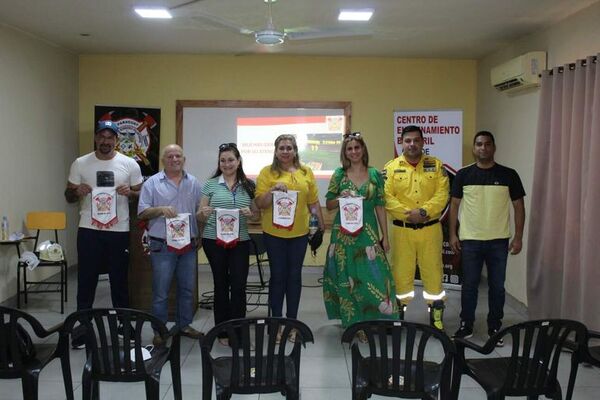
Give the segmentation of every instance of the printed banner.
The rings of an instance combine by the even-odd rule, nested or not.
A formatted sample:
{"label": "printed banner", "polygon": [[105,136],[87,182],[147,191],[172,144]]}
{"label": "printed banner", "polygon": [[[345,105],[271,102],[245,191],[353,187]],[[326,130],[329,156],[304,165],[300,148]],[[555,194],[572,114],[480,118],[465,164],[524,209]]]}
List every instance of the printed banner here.
{"label": "printed banner", "polygon": [[95,126],[99,121],[108,120],[114,121],[117,125],[119,129],[118,141],[116,148],[117,151],[134,159],[138,162],[143,176],[147,178],[159,171],[160,122],[160,109],[152,108],[108,106],[101,106],[97,105],[95,108]]}
{"label": "printed banner", "polygon": [[294,221],[297,203],[298,191],[287,190],[287,192],[279,191],[275,191],[272,193],[273,197],[272,203],[273,211],[272,210],[273,218],[273,225],[280,228],[292,230]]}
{"label": "printed banner", "polygon": [[190,213],[179,213],[176,217],[170,218],[165,218],[166,230],[166,241],[168,250],[180,254],[187,252],[191,247]]}
{"label": "printed banner", "polygon": [[109,228],[118,222],[117,209],[117,193],[115,187],[97,187],[92,189],[91,214],[92,224],[101,229]]}
{"label": "printed banner", "polygon": [[226,248],[232,248],[236,246],[239,239],[240,219],[240,209],[227,209],[215,208],[216,218],[216,235],[217,239],[216,241],[217,245]]}
{"label": "printed banner", "polygon": [[[451,187],[456,172],[462,167],[463,129],[463,110],[411,110],[407,111],[394,111],[394,131],[395,157],[402,153],[401,134],[403,128],[409,125],[416,125],[423,131],[424,141],[424,153],[438,158],[443,162],[449,178]],[[462,282],[462,275],[460,254],[455,254],[449,244],[449,227],[447,222],[449,207],[447,207],[441,218],[444,239],[442,252],[443,264],[443,283],[459,286]],[[416,279],[419,279],[418,268]]]}
{"label": "printed banner", "polygon": [[342,233],[354,236],[358,235],[361,231],[363,226],[363,197],[341,197],[338,199],[340,212],[340,229]]}

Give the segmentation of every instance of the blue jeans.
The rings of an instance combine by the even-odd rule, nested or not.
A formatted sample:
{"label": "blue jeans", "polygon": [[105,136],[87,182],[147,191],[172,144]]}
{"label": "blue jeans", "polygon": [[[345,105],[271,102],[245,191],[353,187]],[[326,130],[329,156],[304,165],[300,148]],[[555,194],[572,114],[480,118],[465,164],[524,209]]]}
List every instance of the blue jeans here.
{"label": "blue jeans", "polygon": [[475,319],[475,313],[478,297],[478,288],[480,281],[483,263],[487,265],[489,291],[488,296],[489,313],[487,319],[488,329],[500,329],[502,321],[505,298],[505,291],[504,287],[508,252],[509,239],[496,239],[487,241],[471,240],[461,241],[463,282],[461,296],[461,302],[462,310],[460,315],[461,319],[472,326]]}
{"label": "blue jeans", "polygon": [[150,238],[150,255],[153,272],[153,280],[152,287],[153,291],[152,314],[165,323],[168,321],[168,296],[174,274],[177,281],[177,291],[176,312],[175,323],[180,328],[184,328],[190,325],[193,319],[193,294],[197,279],[197,249],[195,245],[188,251],[182,254],[178,254],[167,250],[167,246],[165,242],[160,241]]}
{"label": "blue jeans", "polygon": [[308,242],[308,235],[292,238],[283,238],[274,236],[264,233],[264,242],[268,256],[270,268],[269,295],[269,303],[273,317],[281,317],[282,313],[284,298],[286,302],[287,308],[286,316],[289,318],[297,319],[302,285],[302,268]]}

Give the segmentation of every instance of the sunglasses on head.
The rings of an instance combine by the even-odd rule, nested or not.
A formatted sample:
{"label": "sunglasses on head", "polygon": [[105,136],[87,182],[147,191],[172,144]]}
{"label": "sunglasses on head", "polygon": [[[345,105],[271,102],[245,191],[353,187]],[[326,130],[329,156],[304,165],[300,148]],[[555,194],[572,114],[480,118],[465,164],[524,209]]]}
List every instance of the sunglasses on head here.
{"label": "sunglasses on head", "polygon": [[237,148],[237,147],[236,143],[224,143],[220,145],[219,146],[219,151],[222,151],[233,148]]}
{"label": "sunglasses on head", "polygon": [[344,139],[353,138],[360,138],[361,136],[361,132],[354,132],[350,133],[345,133],[343,136]]}

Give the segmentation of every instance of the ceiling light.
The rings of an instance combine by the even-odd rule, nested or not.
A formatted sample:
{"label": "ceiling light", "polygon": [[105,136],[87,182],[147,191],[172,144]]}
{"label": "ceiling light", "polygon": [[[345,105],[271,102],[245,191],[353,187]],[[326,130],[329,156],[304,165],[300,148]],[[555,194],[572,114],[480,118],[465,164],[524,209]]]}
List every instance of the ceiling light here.
{"label": "ceiling light", "polygon": [[281,32],[274,30],[266,29],[261,31],[255,32],[255,39],[257,43],[264,45],[275,45],[280,44],[284,42],[285,34]]}
{"label": "ceiling light", "polygon": [[173,17],[172,16],[167,9],[163,8],[146,9],[142,8],[138,8],[134,9],[137,14],[144,18],[165,19],[170,19]]}
{"label": "ceiling light", "polygon": [[369,21],[373,14],[374,9],[341,9],[338,18],[339,21]]}

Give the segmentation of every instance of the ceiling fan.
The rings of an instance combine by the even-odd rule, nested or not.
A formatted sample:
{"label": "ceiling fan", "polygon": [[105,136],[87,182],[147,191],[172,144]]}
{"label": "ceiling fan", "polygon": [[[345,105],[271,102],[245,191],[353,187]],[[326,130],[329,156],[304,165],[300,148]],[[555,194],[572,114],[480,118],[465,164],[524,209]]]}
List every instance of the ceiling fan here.
{"label": "ceiling fan", "polygon": [[[288,28],[281,30],[276,28],[273,22],[272,11],[272,4],[278,0],[262,0],[267,6],[267,16],[266,25],[259,29],[255,30],[240,26],[232,22],[214,15],[201,11],[194,11],[192,18],[204,20],[210,23],[227,28],[243,35],[250,35],[254,36],[256,43],[268,46],[273,46],[281,44],[288,40],[310,40],[326,38],[365,36],[371,35],[371,32],[364,29],[353,29],[332,27],[328,28]],[[191,0],[184,3],[169,8],[170,11],[177,11],[183,8],[205,0]]]}

